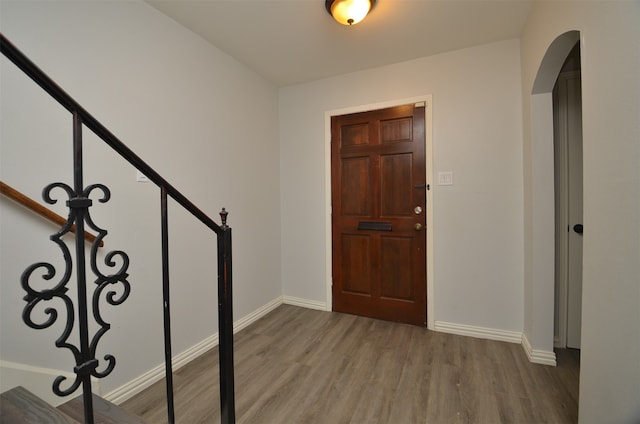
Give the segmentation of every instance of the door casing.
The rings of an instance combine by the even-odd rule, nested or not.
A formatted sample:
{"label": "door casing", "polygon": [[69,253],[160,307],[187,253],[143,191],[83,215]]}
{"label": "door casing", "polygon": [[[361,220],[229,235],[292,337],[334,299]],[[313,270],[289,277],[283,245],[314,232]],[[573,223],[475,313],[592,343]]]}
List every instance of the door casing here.
{"label": "door casing", "polygon": [[425,151],[426,181],[430,188],[426,193],[427,199],[426,207],[427,221],[426,259],[427,263],[427,328],[434,330],[435,316],[434,300],[435,290],[433,255],[434,226],[433,215],[433,197],[434,189],[433,178],[432,133],[432,95],[423,95],[415,97],[399,99],[375,103],[359,105],[325,112],[325,270],[326,292],[326,311],[332,311],[332,233],[331,208],[331,117],[335,116],[381,109],[413,103],[425,103]]}

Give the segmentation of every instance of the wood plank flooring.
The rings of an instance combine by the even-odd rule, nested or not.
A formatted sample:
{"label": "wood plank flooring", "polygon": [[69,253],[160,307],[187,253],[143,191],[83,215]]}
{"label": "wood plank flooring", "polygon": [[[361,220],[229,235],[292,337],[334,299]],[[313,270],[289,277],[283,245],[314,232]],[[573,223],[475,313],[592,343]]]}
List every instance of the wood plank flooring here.
{"label": "wood plank flooring", "polygon": [[[318,311],[283,305],[265,317],[235,335],[236,423],[274,424],[287,423],[407,423],[577,423],[579,352],[570,350],[558,350],[558,367],[530,364],[520,345],[433,332],[417,327],[343,314]],[[174,372],[176,423],[219,423],[219,406],[217,348]],[[151,423],[166,423],[165,389],[162,380],[120,406]]]}

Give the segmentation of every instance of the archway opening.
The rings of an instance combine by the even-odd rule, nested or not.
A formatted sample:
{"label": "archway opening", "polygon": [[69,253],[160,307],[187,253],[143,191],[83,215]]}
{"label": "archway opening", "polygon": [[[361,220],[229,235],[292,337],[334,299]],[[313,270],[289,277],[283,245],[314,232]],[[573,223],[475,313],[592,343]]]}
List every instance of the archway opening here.
{"label": "archway opening", "polygon": [[[556,301],[558,291],[555,283],[557,234],[561,229],[556,228],[557,217],[556,210],[557,197],[556,180],[558,170],[555,166],[558,159],[554,141],[558,133],[558,114],[554,112],[554,89],[563,68],[567,66],[567,60],[574,48],[580,49],[580,31],[568,31],[555,39],[548,48],[540,64],[531,92],[531,179],[533,200],[530,206],[532,229],[532,248],[536,258],[533,270],[536,276],[533,281],[535,289],[531,291],[531,303],[538,306],[535,310],[532,322],[534,334],[543,334],[548,346],[558,345],[557,340],[559,313],[566,314],[566,310],[558,312]],[[557,363],[568,360],[576,361],[579,368],[579,354],[572,354],[564,350],[554,349]],[[564,223],[564,231],[569,230]]]}

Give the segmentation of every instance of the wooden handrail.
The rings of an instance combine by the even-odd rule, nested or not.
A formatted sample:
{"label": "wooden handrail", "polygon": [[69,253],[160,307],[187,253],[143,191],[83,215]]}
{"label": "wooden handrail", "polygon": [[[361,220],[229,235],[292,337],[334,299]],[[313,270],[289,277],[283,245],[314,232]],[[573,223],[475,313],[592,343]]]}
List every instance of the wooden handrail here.
{"label": "wooden handrail", "polygon": [[[64,225],[68,220],[30,198],[2,181],[0,181],[0,192],[6,196],[34,212],[59,225]],[[95,235],[85,231],[84,236],[85,239],[92,242],[96,239]],[[71,225],[70,231],[75,233],[75,225]],[[101,247],[105,246],[102,240],[99,245]]]}

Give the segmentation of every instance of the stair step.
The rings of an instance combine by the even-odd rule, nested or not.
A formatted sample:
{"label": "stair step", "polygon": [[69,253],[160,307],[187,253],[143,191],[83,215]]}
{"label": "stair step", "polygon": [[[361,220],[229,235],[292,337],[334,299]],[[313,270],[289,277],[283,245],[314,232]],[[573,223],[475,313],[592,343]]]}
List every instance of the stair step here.
{"label": "stair step", "polygon": [[[23,387],[18,386],[0,395],[0,424],[79,424],[84,422],[84,408],[82,394],[55,408]],[[94,394],[93,396],[94,424],[147,424],[141,418],[128,412],[116,405]]]}
{"label": "stair step", "polygon": [[73,424],[80,424],[83,420],[78,421],[58,410],[21,386],[18,386],[0,395],[0,423],[5,424],[30,423]]}
{"label": "stair step", "polygon": [[[141,418],[126,411],[120,407],[94,394],[93,396],[94,424],[147,424]],[[84,422],[84,408],[82,395],[77,397],[57,407],[57,409],[76,420],[80,422]]]}

